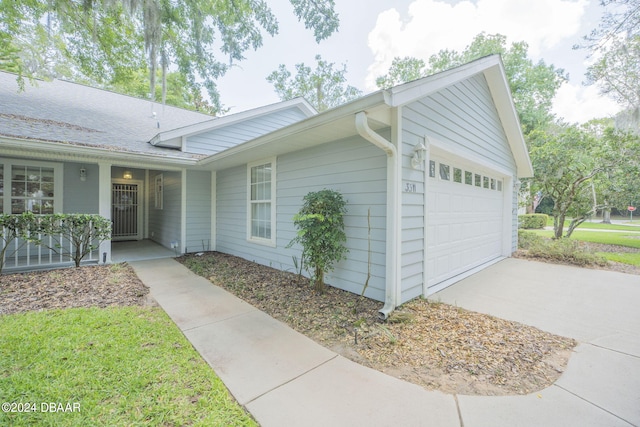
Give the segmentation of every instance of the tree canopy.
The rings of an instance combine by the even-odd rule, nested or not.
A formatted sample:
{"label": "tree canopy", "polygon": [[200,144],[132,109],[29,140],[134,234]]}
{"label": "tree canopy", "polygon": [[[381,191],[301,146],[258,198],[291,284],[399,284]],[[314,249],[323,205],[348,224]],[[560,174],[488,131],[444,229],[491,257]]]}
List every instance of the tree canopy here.
{"label": "tree canopy", "polygon": [[403,82],[443,71],[491,54],[501,54],[514,102],[524,129],[525,134],[540,126],[552,121],[553,117],[550,111],[553,99],[559,87],[567,78],[563,70],[546,64],[541,60],[536,63],[528,58],[528,45],[524,42],[516,42],[507,47],[506,37],[499,34],[489,35],[481,33],[461,52],[450,50],[442,50],[429,58],[426,65],[423,60],[411,57],[395,58],[388,73],[375,81],[380,88],[387,88]]}
{"label": "tree canopy", "polygon": [[296,72],[295,76],[282,64],[266,78],[273,85],[276,92],[282,100],[292,99],[298,97],[303,97],[319,111],[323,111],[329,108],[334,107],[361,96],[361,90],[347,84],[345,75],[347,71],[345,63],[341,69],[334,69],[334,63],[330,63],[322,59],[321,55],[316,55],[316,67],[314,71],[303,63],[299,63],[295,65]]}
{"label": "tree canopy", "polygon": [[[39,73],[50,74],[54,65],[39,63],[35,70],[26,66],[29,58],[39,58],[24,52],[17,62],[10,49],[41,44],[40,58],[62,55],[70,63],[66,76],[82,77],[97,85],[119,85],[134,72],[146,67],[149,74],[150,94],[155,95],[157,70],[160,70],[163,98],[166,91],[166,76],[172,71],[184,75],[191,89],[205,88],[215,109],[222,108],[215,81],[225,73],[233,62],[243,60],[246,50],[260,48],[265,34],[273,36],[279,31],[276,17],[264,0],[192,0],[176,2],[163,0],[53,0],[44,2],[33,0],[18,2],[11,0],[0,0],[0,38],[3,42],[0,51],[0,65],[6,64],[21,73],[26,72],[40,77]],[[328,37],[338,29],[339,19],[334,10],[334,0],[290,0],[295,15],[313,32],[318,42]]]}
{"label": "tree canopy", "polygon": [[602,93],[609,96],[625,108],[625,126],[640,133],[640,82],[638,78],[640,74],[640,0],[601,0],[600,3],[605,9],[598,27],[592,30],[584,39],[584,43],[575,48],[587,48],[595,60],[588,70],[586,75],[588,84],[596,84],[600,89]]}
{"label": "tree canopy", "polygon": [[583,125],[555,125],[544,128],[538,128],[529,134],[530,153],[535,175],[532,185],[533,194],[538,193],[553,200],[554,234],[556,238],[563,237],[563,227],[565,219],[571,218],[570,226],[564,237],[569,237],[576,227],[599,210],[605,210],[629,203],[639,189],[637,176],[640,172],[640,162],[637,155],[640,149],[640,140],[634,135],[614,129],[609,121],[596,120]]}

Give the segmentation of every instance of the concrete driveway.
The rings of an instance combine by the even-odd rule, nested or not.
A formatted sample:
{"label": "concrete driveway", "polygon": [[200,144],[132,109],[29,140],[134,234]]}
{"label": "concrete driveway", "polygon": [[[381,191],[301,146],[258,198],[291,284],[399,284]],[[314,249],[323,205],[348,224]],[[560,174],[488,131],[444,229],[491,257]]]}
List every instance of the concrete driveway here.
{"label": "concrete driveway", "polygon": [[[546,331],[573,338],[579,342],[565,372],[552,387],[528,396],[496,397],[458,396],[460,413],[465,426],[502,425],[579,425],[590,418],[593,425],[640,425],[640,276],[515,259],[506,259],[431,296],[430,299],[534,326]],[[615,417],[610,419],[599,419],[606,413]],[[593,418],[583,416],[592,413]]]}

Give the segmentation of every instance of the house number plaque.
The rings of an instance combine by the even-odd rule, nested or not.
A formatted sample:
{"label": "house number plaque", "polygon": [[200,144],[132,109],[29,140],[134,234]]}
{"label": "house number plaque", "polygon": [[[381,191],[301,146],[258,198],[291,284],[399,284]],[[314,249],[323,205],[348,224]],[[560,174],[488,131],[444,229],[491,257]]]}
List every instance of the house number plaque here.
{"label": "house number plaque", "polygon": [[409,193],[416,193],[417,191],[417,185],[414,183],[405,182],[404,185],[404,192]]}

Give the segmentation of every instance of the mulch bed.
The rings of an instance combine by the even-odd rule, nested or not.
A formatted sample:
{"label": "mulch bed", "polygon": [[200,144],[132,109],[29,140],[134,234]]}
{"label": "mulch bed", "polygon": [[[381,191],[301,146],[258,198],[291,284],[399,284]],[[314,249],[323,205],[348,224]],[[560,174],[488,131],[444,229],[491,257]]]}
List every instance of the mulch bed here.
{"label": "mulch bed", "polygon": [[377,311],[382,307],[382,303],[331,287],[322,295],[316,294],[306,280],[293,273],[280,271],[225,254],[212,252],[200,256],[190,255],[177,259],[201,275],[323,345],[359,363],[431,389],[437,389],[444,392],[477,395],[507,395],[531,393],[551,385],[562,373],[575,344],[574,340],[554,335],[532,327],[440,303],[431,303],[423,299],[416,299],[398,308],[387,322],[380,322]]}
{"label": "mulch bed", "polygon": [[0,315],[32,311],[81,307],[142,306],[150,303],[148,296],[149,290],[138,278],[131,267],[125,264],[115,264],[111,266],[90,266],[44,271],[0,275]]}

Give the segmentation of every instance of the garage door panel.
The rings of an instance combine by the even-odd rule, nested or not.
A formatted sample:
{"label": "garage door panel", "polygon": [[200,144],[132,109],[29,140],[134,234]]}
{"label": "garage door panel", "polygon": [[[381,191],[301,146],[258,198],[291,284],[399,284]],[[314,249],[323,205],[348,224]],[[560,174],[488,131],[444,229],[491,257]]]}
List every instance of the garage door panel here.
{"label": "garage door panel", "polygon": [[[481,187],[442,179],[438,176],[428,178],[427,197],[427,239],[426,264],[428,281],[427,285],[431,286],[502,256],[503,213],[503,191],[497,191],[497,186],[484,188],[485,176],[488,183],[499,181],[497,177],[484,172],[460,168],[480,177]],[[456,167],[454,161],[442,160],[444,164]],[[439,163],[440,159],[433,160]]]}

